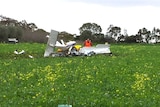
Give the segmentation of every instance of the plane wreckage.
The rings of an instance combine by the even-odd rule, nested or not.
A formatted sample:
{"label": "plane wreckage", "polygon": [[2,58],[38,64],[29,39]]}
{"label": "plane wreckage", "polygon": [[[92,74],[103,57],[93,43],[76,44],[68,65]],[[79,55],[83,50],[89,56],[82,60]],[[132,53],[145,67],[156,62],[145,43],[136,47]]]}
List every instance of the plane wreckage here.
{"label": "plane wreckage", "polygon": [[77,41],[70,41],[65,43],[63,40],[57,41],[57,39],[59,32],[54,30],[51,30],[50,35],[49,34],[47,45],[45,50],[44,57],[48,57],[50,56],[54,57],[59,56],[91,56],[97,54],[107,54],[112,55],[112,52],[110,50],[110,45],[108,44],[97,44],[96,46],[86,47],[82,47],[81,45],[77,45],[76,42]]}

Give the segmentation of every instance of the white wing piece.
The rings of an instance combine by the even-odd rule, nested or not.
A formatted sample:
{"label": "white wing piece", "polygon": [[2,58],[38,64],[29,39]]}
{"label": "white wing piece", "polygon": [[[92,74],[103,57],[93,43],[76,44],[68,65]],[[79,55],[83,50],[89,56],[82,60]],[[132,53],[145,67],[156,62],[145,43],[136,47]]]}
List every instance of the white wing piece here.
{"label": "white wing piece", "polygon": [[47,44],[44,55],[44,57],[46,57],[50,56],[51,53],[53,53],[53,48],[55,45],[57,40],[58,32],[59,31],[52,30],[51,31]]}
{"label": "white wing piece", "polygon": [[20,53],[16,50],[15,49],[14,54],[18,54],[17,55]]}
{"label": "white wing piece", "polygon": [[110,46],[108,45],[103,44],[99,44],[94,47],[86,47],[80,48],[79,52],[85,55],[87,55],[92,52],[94,52],[96,54],[106,54],[111,53],[110,48]]}
{"label": "white wing piece", "polygon": [[66,45],[62,39],[60,44],[59,40],[58,42],[57,40],[55,46],[59,48],[67,49],[72,46],[76,44],[76,41],[72,41],[66,42]]}
{"label": "white wing piece", "polygon": [[55,46],[61,48],[62,46],[62,48],[66,47],[66,45],[61,43],[58,41],[57,40]]}
{"label": "white wing piece", "polygon": [[25,53],[25,51],[23,50],[18,53],[21,54]]}

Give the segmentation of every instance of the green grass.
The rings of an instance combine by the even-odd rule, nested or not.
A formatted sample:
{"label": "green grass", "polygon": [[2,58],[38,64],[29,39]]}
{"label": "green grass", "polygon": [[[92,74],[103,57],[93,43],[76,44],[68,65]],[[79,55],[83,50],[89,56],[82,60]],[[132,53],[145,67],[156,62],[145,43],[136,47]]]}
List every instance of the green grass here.
{"label": "green grass", "polygon": [[[77,56],[79,57],[65,57],[43,58],[45,48],[46,44],[37,44],[35,43],[31,44],[25,43],[20,44],[0,44],[0,101],[0,107],[58,107],[58,104],[65,104],[69,103],[76,107],[158,107],[160,104],[159,100],[160,98],[160,66],[159,68],[160,60],[160,50],[159,52],[160,44],[153,45],[141,44],[111,44],[111,51],[113,52],[113,56],[105,55],[97,55],[89,57]],[[26,53],[18,56],[13,53],[16,49],[20,50],[24,49]],[[33,59],[29,59],[28,55],[32,55],[35,57]]]}

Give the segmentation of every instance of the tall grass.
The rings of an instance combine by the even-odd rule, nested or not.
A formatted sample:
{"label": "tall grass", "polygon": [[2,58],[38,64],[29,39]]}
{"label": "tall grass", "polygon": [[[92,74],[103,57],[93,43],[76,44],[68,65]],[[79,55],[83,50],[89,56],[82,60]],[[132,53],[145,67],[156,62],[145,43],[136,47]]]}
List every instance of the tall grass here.
{"label": "tall grass", "polygon": [[[77,56],[79,57],[65,57],[43,58],[43,54],[45,49],[45,44],[26,44],[0,44],[0,87],[0,106],[5,107],[56,107],[60,104],[70,104],[76,107],[109,107],[107,106],[116,107],[129,107],[158,107],[160,104],[159,100],[160,98],[160,85],[159,87],[160,79],[160,69],[159,65],[160,61],[160,50],[159,52],[160,45],[130,44],[111,44],[111,51],[113,52],[113,56],[103,55],[97,55],[89,57]],[[14,49],[25,50],[26,53],[18,56],[13,54]],[[29,54],[35,56],[31,60],[27,55]]]}

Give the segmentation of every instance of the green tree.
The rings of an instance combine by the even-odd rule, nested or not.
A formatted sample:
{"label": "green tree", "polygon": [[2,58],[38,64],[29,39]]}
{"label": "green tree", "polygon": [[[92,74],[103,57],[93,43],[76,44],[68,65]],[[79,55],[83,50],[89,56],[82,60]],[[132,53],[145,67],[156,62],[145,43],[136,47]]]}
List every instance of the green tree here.
{"label": "green tree", "polygon": [[7,27],[8,29],[8,37],[11,38],[16,38],[16,30],[14,26],[9,26]]}
{"label": "green tree", "polygon": [[104,39],[104,34],[100,33],[101,34],[94,34],[93,36],[93,40],[91,40],[99,43],[103,43],[106,42],[105,37]]}
{"label": "green tree", "polygon": [[80,36],[80,40],[85,40],[89,38],[89,39],[93,39],[92,34],[92,32],[87,30],[86,30],[82,32]]}
{"label": "green tree", "polygon": [[142,36],[138,34],[135,35],[136,39],[136,43],[137,42],[141,43],[142,41]]}
{"label": "green tree", "polygon": [[60,32],[58,36],[58,40],[62,40],[61,39],[65,41],[67,41],[74,40],[73,35],[67,32],[63,31],[64,32]]}
{"label": "green tree", "polygon": [[23,35],[23,31],[21,27],[16,27],[16,37],[17,39],[21,39]]}
{"label": "green tree", "polygon": [[82,25],[83,26],[79,28],[80,32],[81,35],[85,30],[86,32],[86,30],[91,32],[93,34],[97,34],[98,32],[98,34],[102,32],[101,26],[95,23],[86,23]]}
{"label": "green tree", "polygon": [[7,41],[8,35],[7,29],[6,26],[1,26],[0,24],[0,41],[2,42],[3,41]]}
{"label": "green tree", "polygon": [[80,34],[80,39],[83,40],[87,39],[88,38],[92,40],[95,40],[96,37],[94,36],[98,36],[96,35],[101,34],[102,30],[101,26],[95,23],[85,23],[79,28]]}
{"label": "green tree", "polygon": [[131,36],[127,36],[125,39],[125,42],[128,43],[136,43],[136,36],[132,35]]}
{"label": "green tree", "polygon": [[142,37],[142,42],[148,43],[149,37],[151,33],[152,32],[148,31],[145,27],[141,29],[139,29],[138,34],[138,35]]}
{"label": "green tree", "polygon": [[115,26],[111,26],[111,27],[107,33],[109,37],[114,38],[117,42],[119,37],[120,37],[121,29],[122,28]]}
{"label": "green tree", "polygon": [[7,27],[8,29],[8,37],[11,38],[15,38],[20,39],[22,37],[23,33],[22,32],[22,28],[14,26],[9,26]]}

